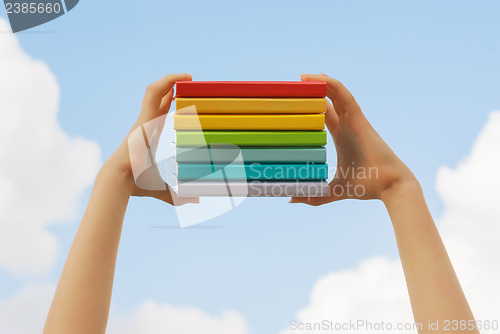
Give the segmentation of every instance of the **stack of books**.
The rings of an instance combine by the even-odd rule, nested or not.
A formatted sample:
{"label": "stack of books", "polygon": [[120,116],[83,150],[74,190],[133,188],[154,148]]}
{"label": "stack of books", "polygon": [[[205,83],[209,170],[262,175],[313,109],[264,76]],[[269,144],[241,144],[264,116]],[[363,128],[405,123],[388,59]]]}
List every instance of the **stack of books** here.
{"label": "stack of books", "polygon": [[176,112],[174,116],[174,128],[176,132],[176,153],[178,189],[178,196],[224,196],[319,197],[328,195],[326,152],[325,112],[326,108],[326,82],[242,82],[178,81],[177,85],[176,102]]}

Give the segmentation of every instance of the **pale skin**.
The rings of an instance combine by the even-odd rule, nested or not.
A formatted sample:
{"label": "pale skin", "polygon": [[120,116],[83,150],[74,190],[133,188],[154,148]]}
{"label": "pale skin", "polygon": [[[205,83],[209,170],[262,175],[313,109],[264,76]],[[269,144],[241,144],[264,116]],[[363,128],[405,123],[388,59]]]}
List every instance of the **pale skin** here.
{"label": "pale skin", "polygon": [[[354,98],[340,82],[323,74],[319,75],[301,75],[302,80],[327,81],[327,97],[333,102],[327,106],[326,124],[334,140],[338,156],[337,171],[351,167],[376,168],[378,178],[358,179],[338,173],[330,185],[331,195],[325,198],[292,198],[291,202],[320,205],[349,198],[363,199],[379,199],[385,204],[393,225],[410,297],[415,322],[426,324],[430,321],[461,320],[475,321],[438,231],[426,203],[421,187],[413,174],[394,153],[368,122]],[[44,328],[44,334],[60,333],[105,333],[108,319],[117,254],[125,212],[130,196],[147,196],[156,198],[173,205],[198,202],[198,198],[179,198],[167,185],[165,190],[143,190],[136,186],[129,157],[128,138],[131,132],[151,120],[168,112],[172,101],[174,83],[179,80],[191,80],[191,74],[171,74],[148,86],[139,117],[127,136],[113,155],[105,162],[97,176],[90,199],[64,266]],[[356,198],[355,194],[338,196],[340,188],[348,186],[362,185],[366,192],[361,198]],[[462,333],[479,333],[473,330],[456,331]],[[432,333],[425,325],[421,333]],[[156,143],[149,143],[152,148]]]}

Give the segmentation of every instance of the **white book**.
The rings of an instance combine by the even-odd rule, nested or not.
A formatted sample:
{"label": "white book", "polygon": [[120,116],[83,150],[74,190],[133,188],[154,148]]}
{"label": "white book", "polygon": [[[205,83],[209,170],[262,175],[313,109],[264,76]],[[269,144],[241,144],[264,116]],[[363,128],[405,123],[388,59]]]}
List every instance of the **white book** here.
{"label": "white book", "polygon": [[327,181],[322,181],[298,182],[294,181],[286,182],[263,182],[259,181],[245,182],[205,182],[194,181],[178,183],[178,196],[183,197],[324,197],[329,195],[329,187]]}

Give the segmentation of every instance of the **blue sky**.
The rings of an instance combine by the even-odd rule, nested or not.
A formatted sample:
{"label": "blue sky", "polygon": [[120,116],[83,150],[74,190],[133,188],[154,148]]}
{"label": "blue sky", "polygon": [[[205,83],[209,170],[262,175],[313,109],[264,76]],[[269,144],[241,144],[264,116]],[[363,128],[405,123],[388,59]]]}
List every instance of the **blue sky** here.
{"label": "blue sky", "polygon": [[[195,80],[297,80],[300,73],[326,73],[342,81],[354,94],[371,123],[420,180],[433,213],[438,218],[444,208],[435,190],[436,172],[441,165],[455,166],[467,153],[491,110],[499,109],[500,65],[500,3],[495,1],[422,1],[411,3],[399,1],[226,1],[150,1],[103,1],[82,1],[69,13],[54,21],[17,35],[25,52],[47,64],[55,75],[61,89],[59,121],[65,132],[97,141],[102,149],[103,160],[113,152],[137,117],[145,87],[166,73],[191,72]],[[216,315],[227,309],[238,311],[247,319],[251,333],[275,333],[283,329],[308,300],[312,286],[319,277],[335,270],[347,269],[374,254],[398,257],[389,219],[381,202],[346,201],[319,207],[288,204],[288,199],[249,199],[233,211],[200,225],[211,227],[194,229],[152,228],[159,225],[176,226],[175,212],[171,207],[151,199],[131,199],[126,215],[116,274],[113,301],[118,310],[128,312],[147,298],[177,306],[190,305]],[[26,283],[39,280],[56,281],[79,221],[76,216],[72,224],[51,227],[63,247],[50,278],[18,278],[0,271],[1,297],[9,296]],[[329,162],[335,164],[335,150],[329,143]],[[81,213],[90,190],[81,201]]]}

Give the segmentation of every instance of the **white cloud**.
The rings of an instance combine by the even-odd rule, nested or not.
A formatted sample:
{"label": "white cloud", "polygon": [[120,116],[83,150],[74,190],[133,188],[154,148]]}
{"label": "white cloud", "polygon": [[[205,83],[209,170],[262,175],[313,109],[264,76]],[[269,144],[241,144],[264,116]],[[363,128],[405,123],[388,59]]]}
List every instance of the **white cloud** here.
{"label": "white cloud", "polygon": [[14,296],[8,299],[0,301],[0,333],[12,333],[23,334],[40,333],[43,327],[50,305],[53,294],[55,290],[55,286],[50,283],[45,285],[39,285],[27,286]]}
{"label": "white cloud", "polygon": [[[14,274],[43,274],[52,268],[58,249],[56,238],[45,228],[50,224],[61,221],[73,219],[82,191],[90,185],[100,165],[100,149],[96,143],[82,138],[70,138],[60,127],[57,118],[59,99],[59,87],[53,74],[43,62],[31,59],[21,48],[15,34],[1,34],[0,39],[0,218],[0,265]],[[0,19],[0,30],[9,31],[7,23]]]}
{"label": "white cloud", "polygon": [[[247,334],[247,327],[245,319],[237,312],[225,311],[219,316],[212,316],[198,309],[191,307],[174,307],[164,304],[159,304],[148,300],[130,314],[118,314],[112,311],[109,322],[107,333],[112,334],[162,334],[166,333],[187,334],[197,333],[210,334]],[[28,285],[15,295],[5,300],[0,301],[0,333],[8,333],[25,334],[40,333],[44,325],[45,321],[55,289],[55,284],[42,284],[40,285]]]}
{"label": "white cloud", "polygon": [[[385,320],[410,319],[412,314],[408,312],[409,302],[406,292],[402,268],[399,261],[394,261],[381,257],[374,257],[361,263],[357,268],[333,273],[319,279],[315,285],[311,297],[311,304],[299,313],[299,318],[317,321],[325,319],[340,320],[358,319],[375,320]],[[385,313],[386,308],[394,309],[390,314]],[[364,316],[359,318],[360,313]]]}
{"label": "white cloud", "polygon": [[[464,290],[477,320],[500,320],[500,244],[500,112],[492,112],[487,123],[476,140],[470,153],[456,168],[443,167],[438,170],[437,189],[445,205],[445,212],[437,223]],[[332,273],[320,279],[315,283],[309,304],[297,313],[297,320],[303,324],[319,322],[325,319],[341,322],[362,319],[375,322],[386,321],[394,324],[412,322],[410,305],[400,262],[380,257],[374,257],[364,261],[356,268],[350,270]]]}
{"label": "white cloud", "polygon": [[[100,164],[98,144],[81,138],[70,138],[60,127],[57,121],[59,90],[55,77],[44,63],[32,59],[22,51],[14,34],[2,34],[0,38],[0,189],[0,265],[15,274],[44,273],[52,267],[57,251],[57,241],[45,227],[52,223],[73,218],[80,194],[91,182]],[[443,167],[438,172],[437,189],[443,200],[446,209],[438,224],[444,240],[472,308],[477,319],[498,319],[500,306],[500,229],[500,112],[493,112],[469,154],[456,168]],[[412,320],[408,297],[400,263],[383,257],[374,257],[364,261],[355,268],[330,274],[319,279],[314,286],[309,304],[297,313],[297,320],[304,322],[315,322],[327,319],[341,322],[358,319],[373,321],[407,322]],[[234,334],[247,333],[246,321],[239,313],[228,311],[215,317],[193,307],[174,307],[149,300],[129,315],[112,314],[108,332],[112,334],[145,333],[229,333]],[[0,301],[0,333],[40,333],[54,290],[54,285],[26,286],[10,299]],[[9,30],[7,23],[0,19],[0,30]]]}
{"label": "white cloud", "polygon": [[[2,34],[0,40],[0,157],[0,265],[15,274],[42,274],[51,269],[57,253],[57,239],[45,228],[50,224],[74,218],[82,191],[90,185],[100,165],[100,149],[96,143],[80,138],[70,138],[60,127],[57,120],[59,97],[59,88],[54,76],[44,63],[31,59],[21,48],[14,34]],[[218,316],[212,316],[192,307],[173,307],[148,301],[128,316],[112,313],[108,333],[145,333],[188,333],[247,334],[246,323],[243,317],[235,312],[227,311]],[[11,333],[28,334],[41,332],[55,289],[55,285],[29,285],[13,296],[0,302],[0,333]],[[0,19],[0,30],[9,30],[6,22]]]}
{"label": "white cloud", "polygon": [[220,317],[211,316],[193,307],[173,307],[165,304],[161,305],[149,300],[131,314],[127,316],[112,314],[110,320],[107,332],[111,334],[162,334],[166,333],[187,334],[197,333],[212,334],[247,334],[246,323],[243,317],[238,313],[231,311],[224,311]]}
{"label": "white cloud", "polygon": [[438,171],[437,188],[446,206],[446,210],[443,216],[439,221],[439,226],[449,253],[475,315],[479,319],[496,319],[500,321],[500,288],[498,284],[500,278],[500,193],[500,111],[491,113],[487,123],[476,140],[470,154],[454,170],[444,166]]}

